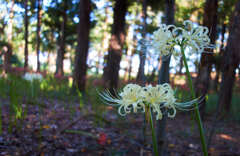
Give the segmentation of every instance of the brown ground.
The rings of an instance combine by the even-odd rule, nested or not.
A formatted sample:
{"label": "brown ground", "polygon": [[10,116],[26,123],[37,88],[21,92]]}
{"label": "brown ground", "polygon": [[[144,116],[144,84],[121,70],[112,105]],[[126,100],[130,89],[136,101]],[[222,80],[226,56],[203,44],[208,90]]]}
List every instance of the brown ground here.
{"label": "brown ground", "polygon": [[[78,155],[89,156],[104,155],[108,156],[115,155],[121,156],[124,155],[128,156],[151,155],[151,138],[150,129],[148,129],[147,140],[144,147],[141,141],[143,115],[137,115],[131,114],[126,117],[119,117],[116,113],[115,109],[111,109],[110,107],[106,107],[106,112],[97,115],[91,111],[90,106],[80,111],[78,107],[78,103],[73,104],[73,109],[69,109],[69,103],[55,100],[42,100],[43,108],[40,116],[38,106],[30,106],[25,120],[19,121],[18,127],[14,127],[11,134],[8,130],[9,124],[9,117],[8,108],[4,106],[3,113],[3,133],[0,137],[0,155],[11,156],[17,155],[22,156],[33,156],[37,155],[44,156],[65,156]],[[175,119],[168,119],[167,130],[166,136],[167,140],[168,152],[170,156],[201,156],[200,137],[199,139],[197,128],[192,126],[189,113],[177,113]],[[240,155],[240,125],[235,121],[221,121],[216,128],[216,135],[214,135],[213,142],[209,152],[214,156],[227,155],[229,156]],[[80,130],[80,134],[66,133],[66,129],[76,130]],[[208,130],[212,124],[207,116],[207,120],[204,124]],[[7,101],[1,100],[1,102],[7,104]]]}

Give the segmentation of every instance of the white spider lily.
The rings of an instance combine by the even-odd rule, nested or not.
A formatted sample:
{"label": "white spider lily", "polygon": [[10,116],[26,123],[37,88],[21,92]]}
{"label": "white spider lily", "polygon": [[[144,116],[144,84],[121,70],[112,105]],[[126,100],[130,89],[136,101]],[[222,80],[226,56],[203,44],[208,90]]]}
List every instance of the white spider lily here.
{"label": "white spider lily", "polygon": [[190,47],[193,51],[194,52],[201,53],[203,52],[205,48],[211,48],[210,43],[210,39],[208,35],[209,30],[208,29],[207,27],[201,26],[193,27],[193,23],[191,21],[187,20],[188,21],[184,21],[184,24],[187,29],[188,30],[183,30],[182,34],[182,38],[184,38],[186,46]]}
{"label": "white spider lily", "polygon": [[153,38],[152,45],[155,50],[155,51],[159,52],[160,51],[162,56],[165,55],[169,55],[173,49],[175,44],[173,35],[170,29],[174,29],[175,27],[174,25],[170,25],[168,26],[164,24],[163,24],[161,25],[160,25],[159,29],[153,33]]}
{"label": "white spider lily", "polygon": [[41,74],[37,73],[25,73],[25,76],[24,74],[23,79],[27,80],[28,81],[33,82],[35,80],[39,80],[40,82],[43,78]]}
{"label": "white spider lily", "polygon": [[174,117],[176,113],[176,111],[174,105],[174,104],[176,100],[174,96],[173,91],[170,85],[166,83],[165,84],[159,85],[155,86],[157,87],[152,87],[151,85],[146,87],[143,87],[141,95],[143,99],[146,103],[149,103],[149,105],[152,109],[154,113],[155,111],[157,114],[156,119],[162,119],[162,113],[161,108],[165,107],[165,108],[174,110],[174,112],[171,116],[171,114],[168,114],[168,117]]}
{"label": "white spider lily", "polygon": [[175,117],[176,113],[176,109],[182,110],[182,111],[195,109],[194,104],[199,102],[199,98],[191,101],[190,102],[182,103],[176,102],[176,99],[174,95],[174,92],[171,87],[168,83],[163,84],[155,86],[156,87],[151,86],[151,85],[144,87],[134,84],[129,84],[122,89],[124,90],[117,95],[116,96],[118,97],[115,97],[108,91],[99,94],[104,101],[105,102],[113,106],[119,106],[118,111],[120,115],[124,116],[132,111],[137,114],[138,110],[140,110],[145,113],[145,108],[150,108],[155,114],[156,112],[156,118],[157,120],[161,120],[163,116],[162,109],[164,109],[168,111],[168,117],[173,118]]}
{"label": "white spider lily", "polygon": [[116,96],[118,97],[114,97],[109,91],[107,91],[104,93],[100,94],[100,95],[108,104],[115,103],[115,104],[120,106],[118,110],[118,113],[123,116],[131,112],[132,109],[134,113],[137,113],[138,110],[143,110],[141,111],[145,112],[145,106],[143,103],[141,98],[139,98],[141,88],[139,85],[135,84],[129,84],[123,88],[123,92],[119,93],[120,94]]}
{"label": "white spider lily", "polygon": [[185,48],[189,47],[188,48],[190,49],[192,53],[203,53],[205,48],[210,48],[210,49],[214,48],[214,46],[210,44],[210,39],[208,35],[209,31],[207,27],[202,26],[198,26],[194,27],[192,21],[188,20],[183,23],[184,27],[177,27],[173,25],[168,25],[168,26],[164,24],[160,25],[159,29],[153,33],[153,38],[152,45],[153,49],[157,52],[160,52],[160,56],[166,56],[172,54],[175,56],[179,56],[180,54],[179,50],[177,50],[178,45],[179,46]]}

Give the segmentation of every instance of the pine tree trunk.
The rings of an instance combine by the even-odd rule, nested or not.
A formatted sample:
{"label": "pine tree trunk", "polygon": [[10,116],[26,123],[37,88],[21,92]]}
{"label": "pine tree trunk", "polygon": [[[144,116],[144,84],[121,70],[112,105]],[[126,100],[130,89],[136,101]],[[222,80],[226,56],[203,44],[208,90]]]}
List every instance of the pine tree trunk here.
{"label": "pine tree trunk", "polygon": [[77,34],[78,32],[78,37],[77,39],[78,43],[75,58],[74,76],[74,80],[76,87],[81,91],[79,92],[84,92],[85,90],[86,81],[87,65],[87,60],[89,44],[89,40],[90,24],[90,20],[91,4],[90,0],[85,0],[83,1],[81,0],[79,4],[79,18],[81,19],[78,25],[78,29]]}
{"label": "pine tree trunk", "polygon": [[238,1],[236,5],[235,10],[232,17],[229,29],[229,36],[226,48],[226,51],[223,56],[223,61],[222,76],[222,80],[220,89],[219,96],[218,104],[220,107],[225,109],[225,111],[229,112],[231,107],[232,93],[234,83],[235,79],[235,73],[236,69],[239,65],[240,61],[240,50],[239,52],[240,46],[239,42],[240,38],[240,1]]}
{"label": "pine tree trunk", "polygon": [[63,62],[64,62],[65,49],[66,33],[67,16],[67,1],[65,0],[64,3],[64,10],[62,14],[63,20],[63,22],[61,24],[61,32],[59,44],[59,47],[57,55],[56,66],[56,70],[55,75],[63,76],[64,74],[64,66]]}
{"label": "pine tree trunk", "polygon": [[25,58],[24,65],[25,71],[28,67],[28,0],[25,0],[24,2],[25,14],[24,18],[25,30],[24,36],[25,44],[24,56]]}
{"label": "pine tree trunk", "polygon": [[[166,115],[163,115],[163,119],[157,122],[157,130],[158,146],[160,156],[165,155],[167,149],[165,136],[166,122],[167,122]],[[161,67],[159,71],[158,80],[158,84],[169,83],[169,71],[170,57],[165,58],[164,56],[162,59],[162,63]],[[175,0],[165,0],[165,9],[166,23],[167,25],[174,24],[174,14]]]}
{"label": "pine tree trunk", "polygon": [[112,29],[112,34],[109,45],[109,52],[107,58],[107,65],[104,70],[103,77],[104,80],[107,88],[109,88],[111,90],[118,87],[119,74],[120,64],[122,53],[124,43],[125,39],[125,17],[127,10],[127,0],[115,0],[114,15]]}
{"label": "pine tree trunk", "polygon": [[142,13],[143,23],[143,27],[142,34],[143,42],[141,46],[140,57],[140,63],[137,76],[137,82],[138,82],[143,85],[144,83],[145,85],[146,79],[145,74],[144,72],[146,56],[146,48],[147,50],[145,43],[144,45],[144,41],[146,34],[146,30],[147,22],[146,24],[147,14],[147,2],[146,0],[142,0]]}
{"label": "pine tree trunk", "polygon": [[7,46],[6,44],[8,50],[7,51],[5,55],[3,56],[5,57],[4,60],[4,68],[5,72],[8,72],[11,67],[11,63],[12,49],[13,49],[12,47],[12,43],[13,29],[13,25],[14,11],[14,7],[15,1],[13,0],[11,2],[11,4],[9,16],[9,20],[7,34],[8,41]]}
{"label": "pine tree trunk", "polygon": [[[197,96],[199,96],[206,95],[208,91],[209,87],[210,79],[211,79],[210,74],[212,69],[213,59],[213,51],[210,49],[205,49],[208,53],[203,53],[201,54],[201,58],[198,75],[196,82],[196,92]],[[217,14],[218,4],[218,0],[206,0],[205,4],[204,13],[203,25],[208,27],[208,28],[210,31],[210,36],[211,44],[214,44],[216,39],[217,29]],[[203,100],[200,111],[201,113],[202,118],[204,119],[206,100]],[[209,53],[210,51],[212,54]]]}
{"label": "pine tree trunk", "polygon": [[12,53],[12,44],[6,43],[7,50],[4,56],[4,69],[6,73],[9,72],[10,68],[10,64]]}
{"label": "pine tree trunk", "polygon": [[216,75],[214,81],[214,87],[215,91],[218,91],[220,73],[221,69],[221,62],[224,52],[224,36],[226,32],[226,24],[223,24],[222,27],[221,35],[222,37],[221,41],[220,52],[218,57],[215,62],[216,70]]}
{"label": "pine tree trunk", "polygon": [[183,64],[183,58],[181,57],[180,61],[180,65],[178,73],[180,76],[182,74]]}
{"label": "pine tree trunk", "polygon": [[36,41],[37,39],[36,43],[37,42],[36,50],[37,56],[37,71],[40,71],[40,61],[39,57],[40,49],[40,41],[41,41],[40,37],[41,21],[41,7],[42,3],[41,5],[41,0],[38,0],[37,3],[37,31],[36,33],[37,37]]}

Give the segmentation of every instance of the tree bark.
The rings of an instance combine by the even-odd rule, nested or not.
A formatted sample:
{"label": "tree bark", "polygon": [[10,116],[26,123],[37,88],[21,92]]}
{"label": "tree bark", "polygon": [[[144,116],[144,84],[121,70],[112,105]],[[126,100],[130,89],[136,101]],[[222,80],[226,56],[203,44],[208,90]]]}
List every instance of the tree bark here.
{"label": "tree bark", "polygon": [[78,42],[75,59],[74,76],[74,81],[76,86],[79,90],[80,92],[84,92],[85,90],[86,81],[87,65],[87,60],[89,44],[89,40],[90,24],[90,20],[91,4],[90,0],[81,0],[79,3],[79,17],[80,21],[78,25],[78,29],[77,34],[78,32],[78,36],[77,40]]}
{"label": "tree bark", "polygon": [[222,26],[221,37],[222,35],[220,50],[219,54],[215,60],[216,74],[214,81],[214,87],[215,91],[218,91],[220,73],[221,71],[221,62],[223,61],[221,61],[223,57],[224,49],[224,36],[226,32],[226,24],[223,24]]}
{"label": "tree bark", "polygon": [[67,2],[68,1],[64,0],[64,6],[62,14],[63,20],[61,24],[61,32],[59,44],[59,47],[57,55],[56,66],[56,70],[55,75],[63,76],[64,74],[64,62],[63,64],[64,60],[65,48],[66,37],[66,33],[67,17]]}
{"label": "tree bark", "polygon": [[[165,155],[167,149],[165,140],[165,131],[166,127],[167,119],[166,115],[163,115],[163,119],[157,122],[157,133],[158,143],[159,155]],[[161,67],[159,71],[158,80],[158,84],[169,83],[169,66],[171,57],[163,57],[162,59],[162,63]],[[175,0],[165,0],[165,9],[166,23],[167,25],[174,24],[174,14]]]}
{"label": "tree bark", "polygon": [[40,49],[40,45],[41,39],[40,39],[41,23],[41,7],[42,3],[41,2],[43,1],[39,0],[37,2],[37,31],[36,33],[37,37],[36,41],[37,39],[36,43],[37,42],[36,48],[37,58],[37,71],[40,71],[40,61],[39,57]]}
{"label": "tree bark", "polygon": [[143,43],[141,44],[140,59],[140,63],[137,76],[137,82],[138,82],[143,85],[144,83],[145,85],[146,79],[145,74],[144,72],[146,56],[146,49],[147,49],[145,44],[144,42],[146,35],[146,30],[147,22],[146,24],[147,14],[147,2],[146,0],[142,0],[142,13],[143,23],[142,38]]}
{"label": "tree bark", "polygon": [[14,7],[15,1],[13,0],[11,2],[11,4],[9,16],[9,20],[7,34],[8,42],[6,46],[7,46],[7,51],[4,56],[4,67],[5,72],[8,72],[11,66],[11,61],[12,51],[13,47],[12,49],[12,43],[13,29],[13,25],[14,11]]}
{"label": "tree bark", "polygon": [[[213,59],[213,50],[211,49],[204,49],[208,51],[208,53],[202,53],[201,56],[200,64],[199,68],[198,75],[195,86],[196,86],[196,95],[199,96],[206,95],[208,91],[209,87],[209,83],[211,78],[210,75],[212,69]],[[208,28],[210,32],[210,43],[213,44],[215,43],[217,31],[217,14],[218,4],[218,0],[206,0],[204,10],[204,14],[203,25],[208,27]],[[201,104],[201,107],[200,112],[203,119],[204,119],[205,114],[205,110],[206,100],[203,100]]]}
{"label": "tree bark", "polygon": [[25,43],[24,58],[25,56],[24,67],[25,71],[28,67],[28,0],[25,0],[24,2],[25,14],[24,18],[25,30],[24,37]]}
{"label": "tree bark", "polygon": [[240,50],[239,52],[240,46],[239,42],[240,38],[240,1],[238,1],[235,6],[235,10],[232,17],[229,29],[229,36],[226,48],[226,51],[223,56],[223,57],[222,80],[219,95],[218,105],[219,105],[221,109],[219,110],[225,109],[225,111],[229,112],[231,107],[232,93],[234,83],[235,79],[235,73],[236,69],[239,65],[240,61]]}
{"label": "tree bark", "polygon": [[180,60],[180,64],[178,74],[181,75],[182,74],[183,64],[183,58],[181,56]]}
{"label": "tree bark", "polygon": [[12,44],[8,43],[7,42],[5,46],[7,47],[7,50],[4,55],[4,69],[6,73],[9,72],[10,68],[11,68],[10,64],[11,64],[12,48]]}
{"label": "tree bark", "polygon": [[127,0],[115,0],[114,14],[113,21],[112,30],[112,34],[109,45],[109,52],[107,56],[107,66],[104,68],[103,79],[106,85],[106,87],[113,91],[112,89],[118,87],[119,74],[120,64],[122,53],[124,43],[125,39],[125,17],[127,10]]}

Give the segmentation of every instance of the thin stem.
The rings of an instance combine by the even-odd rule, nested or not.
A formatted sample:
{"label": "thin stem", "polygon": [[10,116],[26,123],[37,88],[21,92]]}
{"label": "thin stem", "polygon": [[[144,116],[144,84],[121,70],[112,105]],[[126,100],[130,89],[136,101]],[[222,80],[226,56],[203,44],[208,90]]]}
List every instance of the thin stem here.
{"label": "thin stem", "polygon": [[34,97],[34,82],[32,80],[31,84],[31,88],[32,100]]}
{"label": "thin stem", "polygon": [[[197,109],[194,109],[195,111],[197,124],[199,129],[201,140],[202,148],[204,155],[205,156],[209,155],[208,154],[207,150],[207,146],[205,138],[204,131],[201,119],[200,114],[198,107],[198,103],[195,103],[195,108]],[[184,65],[186,69],[186,71],[188,82],[190,89],[192,97],[193,98],[195,99],[196,97],[195,92],[193,88],[193,85],[191,77],[188,66],[183,46],[181,46],[181,51],[183,59]]]}
{"label": "thin stem", "polygon": [[155,156],[158,156],[158,154],[157,141],[156,136],[154,126],[152,118],[152,114],[150,109],[149,113],[150,117],[150,123],[151,127],[152,137],[153,148]]}
{"label": "thin stem", "polygon": [[0,105],[0,134],[2,134],[2,105]]}

